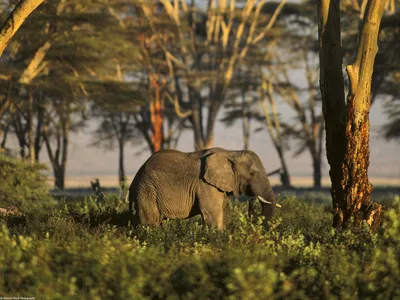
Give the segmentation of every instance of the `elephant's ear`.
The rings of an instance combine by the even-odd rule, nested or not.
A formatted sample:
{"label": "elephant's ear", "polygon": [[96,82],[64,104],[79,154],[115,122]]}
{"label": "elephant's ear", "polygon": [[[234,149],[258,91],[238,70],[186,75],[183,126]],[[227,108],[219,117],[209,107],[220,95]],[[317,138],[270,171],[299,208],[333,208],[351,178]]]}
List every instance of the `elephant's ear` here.
{"label": "elephant's ear", "polygon": [[217,153],[208,154],[202,157],[202,170],[202,178],[209,184],[214,186],[220,190],[226,192],[232,192],[237,193],[236,181],[235,170],[235,166],[233,161],[229,159],[225,153],[221,152],[215,152]]}

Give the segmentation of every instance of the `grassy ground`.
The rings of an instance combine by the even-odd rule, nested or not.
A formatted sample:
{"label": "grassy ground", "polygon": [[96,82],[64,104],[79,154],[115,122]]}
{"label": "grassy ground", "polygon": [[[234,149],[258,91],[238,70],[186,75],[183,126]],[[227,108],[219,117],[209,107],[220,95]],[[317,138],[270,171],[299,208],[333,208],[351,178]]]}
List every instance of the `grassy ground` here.
{"label": "grassy ground", "polygon": [[39,299],[228,299],[394,299],[400,296],[400,199],[390,195],[381,199],[389,206],[382,230],[376,234],[370,233],[366,227],[359,231],[334,232],[331,227],[330,201],[326,194],[312,191],[299,196],[282,195],[278,198],[282,208],[275,217],[268,231],[247,219],[247,203],[232,201],[230,205],[230,219],[228,230],[221,233],[202,226],[199,222],[179,221],[166,221],[161,228],[145,228],[133,229],[126,225],[126,204],[115,195],[107,194],[104,203],[99,203],[92,197],[65,201],[59,200],[55,206],[45,209],[32,207],[21,216],[1,217],[0,225],[0,296],[33,296]]}
{"label": "grassy ground", "polygon": [[50,195],[44,178],[38,174],[42,168],[0,156],[0,207],[15,205],[21,211],[20,215],[0,215],[0,297],[35,297],[39,299],[400,299],[400,199],[396,190],[374,190],[373,199],[387,205],[383,225],[379,232],[373,233],[366,228],[336,232],[331,227],[332,216],[329,192],[306,189],[283,190],[277,189],[278,201],[282,206],[273,219],[268,230],[262,227],[260,221],[248,220],[246,203],[235,200],[230,202],[230,220],[226,231],[218,232],[204,226],[196,220],[165,221],[160,228],[132,228],[127,225],[127,204],[120,197],[118,190],[107,190],[102,202],[92,196],[64,197]]}

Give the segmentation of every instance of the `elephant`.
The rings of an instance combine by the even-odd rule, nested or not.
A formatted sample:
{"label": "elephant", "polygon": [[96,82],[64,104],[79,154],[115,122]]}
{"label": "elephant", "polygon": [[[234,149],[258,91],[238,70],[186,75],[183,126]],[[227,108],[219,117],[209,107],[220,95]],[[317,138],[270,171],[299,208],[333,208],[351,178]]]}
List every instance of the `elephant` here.
{"label": "elephant", "polygon": [[[140,167],[129,188],[129,215],[134,226],[140,225],[159,226],[163,219],[186,219],[201,214],[203,220],[207,225],[223,230],[226,226],[226,211],[229,199],[227,196],[238,196],[244,194],[259,200],[262,207],[261,215],[265,217],[265,223],[272,218],[276,205],[276,199],[263,164],[257,154],[250,150],[234,151],[226,150],[222,148],[213,148],[189,153],[174,150],[162,150],[155,153]],[[249,202],[249,213],[252,209],[251,207]]]}

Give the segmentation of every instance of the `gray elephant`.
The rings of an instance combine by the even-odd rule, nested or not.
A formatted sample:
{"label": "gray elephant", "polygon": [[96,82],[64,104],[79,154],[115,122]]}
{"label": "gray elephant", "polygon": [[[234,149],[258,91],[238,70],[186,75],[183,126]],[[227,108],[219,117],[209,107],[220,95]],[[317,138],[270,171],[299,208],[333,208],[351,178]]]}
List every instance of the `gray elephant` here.
{"label": "gray elephant", "polygon": [[[172,150],[162,150],[152,155],[141,167],[132,182],[129,192],[129,210],[134,225],[159,225],[163,219],[185,219],[200,214],[206,224],[221,230],[225,229],[226,209],[230,195],[238,196],[244,194],[258,199],[262,206],[262,214],[267,221],[273,216],[276,203],[275,196],[262,163],[258,156],[252,151],[230,151],[220,148],[212,148],[206,150],[188,153]],[[133,204],[135,209],[135,215],[133,215]]]}

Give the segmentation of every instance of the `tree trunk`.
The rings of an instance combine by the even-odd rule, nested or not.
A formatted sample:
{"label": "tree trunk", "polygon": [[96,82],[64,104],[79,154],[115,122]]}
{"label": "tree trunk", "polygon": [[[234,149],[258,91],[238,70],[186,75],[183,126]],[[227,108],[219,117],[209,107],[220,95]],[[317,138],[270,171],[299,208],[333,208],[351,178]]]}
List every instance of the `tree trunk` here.
{"label": "tree trunk", "polygon": [[119,183],[125,182],[125,178],[124,161],[124,143],[121,139],[119,142]]}
{"label": "tree trunk", "polygon": [[41,148],[41,139],[43,126],[44,116],[44,110],[42,106],[43,105],[38,104],[37,107],[37,117],[36,130],[36,134],[34,143],[35,153],[35,161],[38,162],[39,162],[39,155]]}
{"label": "tree trunk", "polygon": [[275,145],[280,161],[281,165],[281,171],[280,176],[281,184],[284,186],[291,186],[291,182],[290,177],[286,163],[282,149],[279,146]]}
{"label": "tree trunk", "polygon": [[0,145],[0,152],[3,148],[4,150],[6,145],[7,139],[7,138],[9,130],[10,125],[9,122],[6,126],[6,127],[3,133],[2,139]]}
{"label": "tree trunk", "polygon": [[61,103],[64,107],[61,108],[59,113],[60,121],[61,128],[57,127],[56,134],[55,132],[56,145],[55,151],[52,149],[48,133],[48,124],[44,124],[42,133],[43,137],[46,147],[50,162],[52,166],[55,179],[55,187],[62,189],[64,188],[65,175],[67,162],[68,152],[69,137],[70,123],[70,115],[71,111],[69,105],[65,103]]}
{"label": "tree trunk", "polygon": [[160,92],[160,86],[157,80],[161,76],[156,76],[156,79],[152,78],[152,83],[154,90],[154,98],[150,100],[150,118],[152,129],[152,136],[151,140],[153,145],[152,149],[154,153],[162,149],[163,145],[163,103]]}
{"label": "tree trunk", "polygon": [[1,57],[10,40],[25,20],[44,0],[23,0],[18,3],[0,30],[0,57]]}
{"label": "tree trunk", "polygon": [[250,108],[249,108],[251,104],[249,100],[249,96],[247,97],[246,98],[246,93],[247,92],[243,91],[242,96],[242,120],[243,140],[243,147],[244,151],[249,149],[250,131],[250,116],[249,118],[250,112]]}
{"label": "tree trunk", "polygon": [[328,161],[330,165],[331,189],[334,213],[333,226],[337,228],[345,228],[350,218],[354,216],[355,226],[360,226],[363,219],[375,230],[381,224],[382,206],[371,202],[370,195],[372,187],[368,180],[369,150],[369,119],[371,79],[374,60],[377,50],[377,38],[385,4],[385,0],[369,0],[364,18],[356,61],[353,65],[347,67],[350,81],[350,88],[346,108],[344,98],[344,87],[342,69],[342,54],[340,32],[340,0],[318,0],[320,63],[320,83],[326,128],[326,144]]}
{"label": "tree trunk", "polygon": [[321,188],[321,177],[322,179],[321,170],[321,161],[319,158],[315,157],[314,159],[313,157],[313,184],[314,188]]}
{"label": "tree trunk", "polygon": [[29,91],[28,107],[28,111],[27,115],[28,121],[27,119],[28,125],[28,135],[29,149],[29,153],[30,163],[33,164],[35,163],[35,159],[36,155],[35,154],[34,135],[33,113],[33,99],[32,90]]}
{"label": "tree trunk", "polygon": [[65,168],[61,167],[63,166],[60,166],[53,168],[53,172],[55,180],[54,183],[55,187],[59,189],[64,189],[65,179]]}
{"label": "tree trunk", "polygon": [[192,114],[189,119],[191,123],[193,129],[194,145],[195,150],[198,151],[204,149],[204,135],[202,123],[202,112],[201,114],[202,106],[200,102],[199,104],[199,101],[191,99],[193,101],[192,104]]}
{"label": "tree trunk", "polygon": [[217,88],[217,93],[213,93],[214,95],[210,100],[208,116],[207,121],[207,125],[206,136],[204,142],[204,149],[212,148],[213,147],[214,137],[214,129],[217,116],[222,104],[224,96],[223,90],[223,86],[217,85],[216,90]]}
{"label": "tree trunk", "polygon": [[21,118],[18,113],[14,116],[14,120],[12,122],[18,141],[20,149],[20,151],[19,151],[21,159],[24,160],[26,159],[25,147],[27,146],[25,133],[26,134],[25,128],[23,128],[23,125],[21,121]]}

